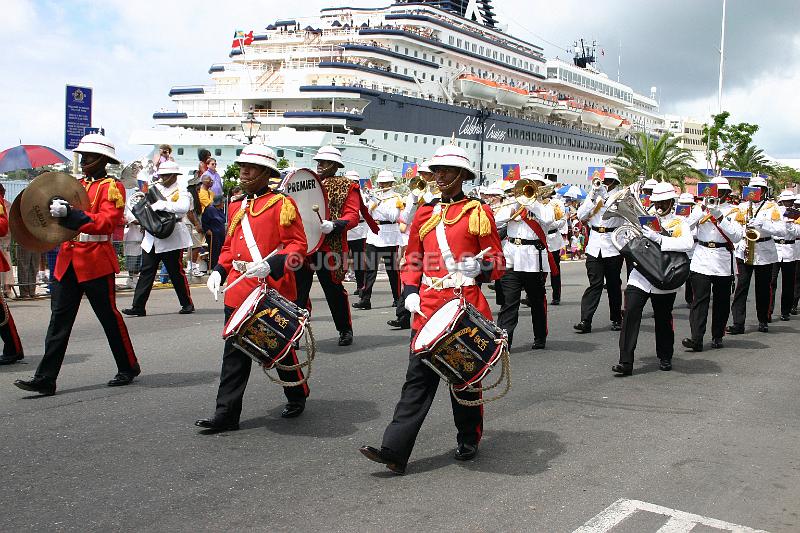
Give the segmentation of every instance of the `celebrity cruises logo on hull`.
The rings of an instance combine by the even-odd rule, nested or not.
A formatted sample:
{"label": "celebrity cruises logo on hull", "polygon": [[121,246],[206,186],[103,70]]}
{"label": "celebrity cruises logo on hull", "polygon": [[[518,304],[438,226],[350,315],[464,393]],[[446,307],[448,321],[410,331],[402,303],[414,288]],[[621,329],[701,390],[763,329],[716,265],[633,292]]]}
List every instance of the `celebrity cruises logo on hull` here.
{"label": "celebrity cruises logo on hull", "polygon": [[[482,127],[478,118],[476,117],[465,117],[465,118],[459,128],[458,135],[479,135],[482,133]],[[502,141],[506,138],[506,132],[498,128],[494,122],[489,125],[488,130],[484,123],[483,128],[486,129],[485,140]]]}

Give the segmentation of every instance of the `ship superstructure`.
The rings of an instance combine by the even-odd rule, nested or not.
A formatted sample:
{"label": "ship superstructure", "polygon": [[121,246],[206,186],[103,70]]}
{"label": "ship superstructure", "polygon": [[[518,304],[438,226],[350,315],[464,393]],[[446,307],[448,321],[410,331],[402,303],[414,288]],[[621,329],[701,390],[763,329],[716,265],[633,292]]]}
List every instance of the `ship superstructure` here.
{"label": "ship superstructure", "polygon": [[234,159],[246,140],[241,131],[242,118],[250,109],[261,124],[258,141],[274,147],[292,166],[313,166],[312,158],[318,147],[332,143],[342,150],[347,166],[367,176],[384,167],[398,171],[404,161],[421,161],[431,156],[437,147],[453,141],[469,151],[485,182],[499,178],[502,164],[515,163],[557,175],[564,183],[585,183],[586,167],[600,165],[617,151],[616,139],[637,130],[655,131],[663,128],[656,99],[635,93],[629,86],[613,81],[595,69],[583,48],[571,63],[544,57],[542,47],[516,38],[497,28],[490,1],[397,2],[384,8],[329,8],[313,19],[274,21],[263,29],[245,33],[225,63],[214,63],[209,69],[211,84],[171,88],[169,94],[176,109],[153,113],[157,128],[133,132],[131,143],[148,145],[171,144],[179,164],[195,167],[197,148],[209,148],[223,168]]}

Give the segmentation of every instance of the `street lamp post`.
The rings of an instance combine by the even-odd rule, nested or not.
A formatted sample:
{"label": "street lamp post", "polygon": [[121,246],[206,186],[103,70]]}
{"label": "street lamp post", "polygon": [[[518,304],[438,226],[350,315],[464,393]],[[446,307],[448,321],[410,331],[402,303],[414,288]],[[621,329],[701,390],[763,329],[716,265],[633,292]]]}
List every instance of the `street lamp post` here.
{"label": "street lamp post", "polygon": [[260,129],[261,123],[255,118],[252,105],[250,108],[245,118],[241,122],[242,131],[248,140],[248,144],[252,144],[252,139],[258,135]]}

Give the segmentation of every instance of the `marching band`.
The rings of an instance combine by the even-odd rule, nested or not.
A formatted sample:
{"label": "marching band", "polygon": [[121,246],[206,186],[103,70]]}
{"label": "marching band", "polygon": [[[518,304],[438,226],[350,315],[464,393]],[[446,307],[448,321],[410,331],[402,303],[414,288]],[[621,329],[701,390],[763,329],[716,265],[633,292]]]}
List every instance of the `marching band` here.
{"label": "marching band", "polygon": [[[483,432],[485,396],[482,382],[499,361],[510,387],[508,356],[518,323],[523,289],[532,312],[533,350],[545,349],[548,333],[547,277],[551,278],[553,306],[561,303],[560,252],[572,227],[565,203],[555,195],[557,177],[524,168],[514,182],[500,181],[481,191],[486,200],[465,195],[464,184],[479,177],[464,149],[453,144],[439,147],[430,161],[420,164],[406,194],[398,192],[394,173],[386,168],[377,174],[376,189],[362,188],[360,176],[352,170],[340,175],[345,166],[340,150],[325,146],[316,153],[317,173],[305,170],[326,205],[304,205],[285,186],[273,149],[251,143],[237,157],[243,194],[230,202],[224,245],[206,284],[215,299],[224,292],[225,341],[214,415],[194,422],[207,433],[237,430],[253,359],[265,370],[276,368],[287,402],[280,417],[293,418],[303,414],[309,394],[308,380],[313,353],[308,353],[308,371],[298,359],[299,340],[305,332],[308,352],[315,350],[308,320],[314,271],[325,295],[342,347],[353,343],[351,308],[343,283],[352,251],[359,299],[351,307],[369,311],[380,259],[384,262],[396,312],[388,326],[411,330],[408,367],[399,400],[379,447],[361,446],[362,455],[398,474],[403,474],[441,379],[449,386],[456,436],[455,460],[475,458]],[[765,178],[753,176],[739,205],[731,202],[732,185],[720,176],[705,183],[701,202],[687,192],[679,196],[672,184],[651,179],[623,187],[616,169],[606,166],[595,177],[575,217],[589,228],[585,265],[588,285],[581,299],[577,333],[590,333],[603,290],[607,290],[611,331],[619,331],[619,360],[611,369],[618,376],[632,376],[643,310],[649,299],[654,313],[656,354],[661,371],[672,370],[674,347],[673,310],[678,289],[685,285],[691,335],[680,343],[689,351],[702,352],[711,307],[711,348],[723,348],[723,336],[745,333],[747,295],[754,275],[758,331],[767,332],[775,304],[783,321],[797,314],[800,249],[800,197],[787,189],[771,201]],[[32,379],[14,381],[17,388],[52,396],[82,296],[86,295],[104,330],[119,371],[108,386],[129,385],[141,372],[123,317],[116,305],[114,275],[120,271],[110,233],[122,219],[127,198],[123,184],[105,173],[107,164],[119,162],[112,142],[101,134],[88,134],[75,151],[82,156],[78,196],[62,193],[48,196],[48,222],[73,236],[60,243],[44,355]],[[180,266],[181,251],[191,245],[182,223],[168,234],[159,233],[159,213],[181,218],[192,206],[176,163],[166,160],[158,166],[157,196],[143,197],[131,211],[144,230],[142,269],[128,315],[143,316],[157,266],[165,262],[184,315],[194,311],[187,279]],[[23,348],[9,309],[3,299],[0,331],[4,344],[0,365],[13,364],[23,359]],[[10,230],[26,235],[25,220],[6,213],[0,200],[0,236]],[[496,325],[481,286],[493,282],[500,308]],[[622,263],[628,264],[623,310]],[[782,298],[774,303],[779,279]],[[10,267],[0,258],[0,271]]]}

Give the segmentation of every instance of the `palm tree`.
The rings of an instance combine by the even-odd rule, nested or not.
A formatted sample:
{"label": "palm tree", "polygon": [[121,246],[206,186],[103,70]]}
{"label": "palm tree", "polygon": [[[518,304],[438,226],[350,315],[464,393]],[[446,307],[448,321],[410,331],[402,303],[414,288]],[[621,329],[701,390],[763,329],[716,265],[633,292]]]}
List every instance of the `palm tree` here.
{"label": "palm tree", "polygon": [[725,166],[733,170],[748,172],[761,172],[769,169],[770,165],[768,160],[764,154],[763,150],[753,145],[748,146],[740,145],[736,149],[725,156]]}
{"label": "palm tree", "polygon": [[652,178],[658,181],[664,181],[678,185],[684,191],[686,176],[702,178],[704,175],[690,165],[694,159],[690,150],[678,146],[680,139],[667,132],[655,139],[643,132],[637,132],[633,142],[623,139],[617,141],[621,146],[620,152],[607,163],[611,166],[616,168],[624,185],[634,182],[642,175],[646,179]]}

